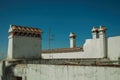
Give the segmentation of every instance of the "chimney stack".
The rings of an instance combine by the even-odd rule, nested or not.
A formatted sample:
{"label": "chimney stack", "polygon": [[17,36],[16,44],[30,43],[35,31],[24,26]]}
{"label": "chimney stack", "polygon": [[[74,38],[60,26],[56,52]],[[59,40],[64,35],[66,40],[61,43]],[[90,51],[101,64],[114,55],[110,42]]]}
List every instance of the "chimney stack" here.
{"label": "chimney stack", "polygon": [[95,39],[99,38],[98,29],[99,28],[93,27],[91,31],[92,31],[92,35],[93,39]]}
{"label": "chimney stack", "polygon": [[72,32],[71,31],[69,36],[70,38],[70,48],[75,48],[76,46],[76,34]]}
{"label": "chimney stack", "polygon": [[101,52],[104,56],[104,58],[107,58],[107,43],[106,32],[107,28],[103,26],[100,26],[98,32],[99,30],[99,35],[100,43],[100,47],[101,51],[100,49]]}
{"label": "chimney stack", "polygon": [[7,58],[10,59],[34,59],[32,58],[40,59],[41,57],[41,52],[40,54],[41,50],[42,45],[41,47],[42,39],[42,33],[41,29],[37,28],[33,28],[24,26],[14,25],[10,25],[9,32],[9,38],[8,47],[8,51]]}

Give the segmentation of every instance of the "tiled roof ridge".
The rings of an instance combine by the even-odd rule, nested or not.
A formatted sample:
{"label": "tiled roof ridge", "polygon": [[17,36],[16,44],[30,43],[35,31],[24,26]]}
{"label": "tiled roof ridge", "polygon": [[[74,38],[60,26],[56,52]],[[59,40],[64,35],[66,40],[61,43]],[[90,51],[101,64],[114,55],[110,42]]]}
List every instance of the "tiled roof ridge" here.
{"label": "tiled roof ridge", "polygon": [[37,33],[35,32],[39,33],[43,33],[42,32],[40,28],[36,28],[24,26],[15,25],[11,25],[12,31],[21,32],[29,32],[34,33],[32,32]]}
{"label": "tiled roof ridge", "polygon": [[40,28],[36,28],[24,26],[14,25],[10,25],[10,28],[8,32],[11,34],[9,35],[16,36],[21,36],[30,37],[34,37],[39,38],[37,37],[41,38],[41,36],[42,32]]}
{"label": "tiled roof ridge", "polygon": [[34,27],[28,26],[23,26],[19,25],[11,24],[11,27],[16,27],[27,28],[37,29],[41,29],[40,30],[42,29]]}

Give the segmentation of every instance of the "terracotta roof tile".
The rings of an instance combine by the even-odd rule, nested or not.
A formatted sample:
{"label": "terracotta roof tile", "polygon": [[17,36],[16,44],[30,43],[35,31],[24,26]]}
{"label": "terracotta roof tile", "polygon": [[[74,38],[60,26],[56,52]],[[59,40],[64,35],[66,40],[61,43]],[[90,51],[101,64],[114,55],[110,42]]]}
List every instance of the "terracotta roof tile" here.
{"label": "terracotta roof tile", "polygon": [[39,28],[26,27],[24,26],[11,25],[12,31],[15,32],[20,32],[33,33],[38,33],[38,34],[42,32]]}
{"label": "terracotta roof tile", "polygon": [[79,52],[83,51],[83,47],[77,47],[75,48],[66,48],[56,49],[46,50],[42,50],[42,53],[63,53],[66,52],[64,53],[71,52]]}

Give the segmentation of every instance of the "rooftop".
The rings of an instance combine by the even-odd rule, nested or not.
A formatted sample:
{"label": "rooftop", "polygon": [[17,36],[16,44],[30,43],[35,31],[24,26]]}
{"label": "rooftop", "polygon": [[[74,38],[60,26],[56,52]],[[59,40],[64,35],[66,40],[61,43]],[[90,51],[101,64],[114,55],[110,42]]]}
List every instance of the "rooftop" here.
{"label": "rooftop", "polygon": [[37,28],[28,27],[24,26],[12,25],[10,25],[10,26],[9,32],[18,32],[31,33],[38,33],[38,34],[42,32],[41,29]]}
{"label": "rooftop", "polygon": [[71,52],[76,52],[83,51],[83,47],[76,47],[74,48],[67,48],[55,49],[43,50],[42,49],[42,53],[63,53],[66,52],[64,53]]}

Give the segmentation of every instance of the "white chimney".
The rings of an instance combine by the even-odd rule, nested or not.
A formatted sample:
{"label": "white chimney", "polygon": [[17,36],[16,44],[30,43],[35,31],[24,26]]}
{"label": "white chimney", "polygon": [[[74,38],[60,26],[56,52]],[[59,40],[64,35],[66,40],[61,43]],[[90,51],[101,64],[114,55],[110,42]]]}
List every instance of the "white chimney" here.
{"label": "white chimney", "polygon": [[70,48],[75,48],[76,46],[76,34],[71,32],[70,31],[70,36],[69,34],[70,40]]}
{"label": "white chimney", "polygon": [[99,28],[93,27],[91,31],[92,31],[92,38],[95,39],[99,38],[98,29]]}
{"label": "white chimney", "polygon": [[8,53],[7,58],[10,59],[28,59],[32,58],[30,59],[36,58],[40,58],[41,56],[41,52],[40,54],[41,49],[42,37],[42,31],[38,28],[34,28],[22,26],[12,25],[10,25],[9,34],[8,50]]}
{"label": "white chimney", "polygon": [[101,53],[102,54],[103,54],[105,59],[106,57],[107,59],[107,44],[106,31],[107,30],[104,26],[100,26],[99,29],[99,35],[100,43],[100,47],[101,51],[100,49]]}

